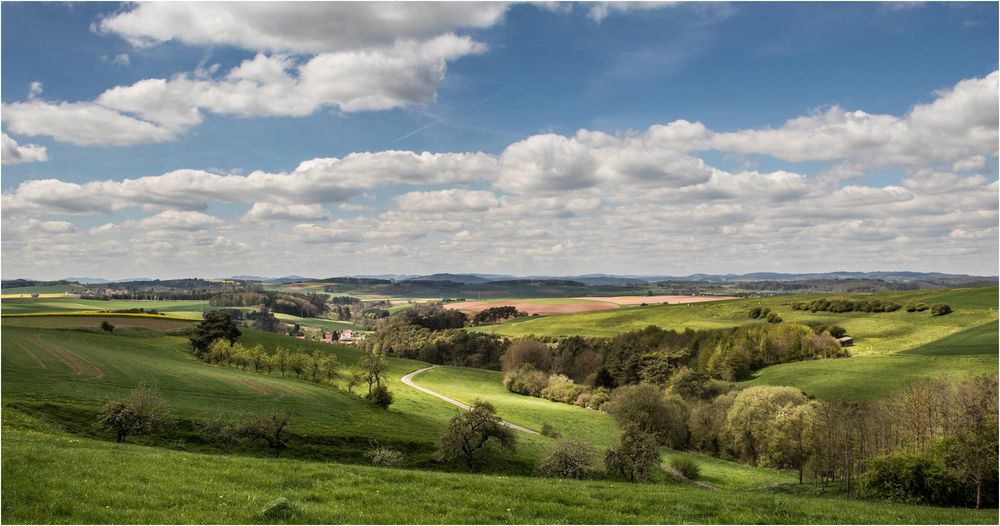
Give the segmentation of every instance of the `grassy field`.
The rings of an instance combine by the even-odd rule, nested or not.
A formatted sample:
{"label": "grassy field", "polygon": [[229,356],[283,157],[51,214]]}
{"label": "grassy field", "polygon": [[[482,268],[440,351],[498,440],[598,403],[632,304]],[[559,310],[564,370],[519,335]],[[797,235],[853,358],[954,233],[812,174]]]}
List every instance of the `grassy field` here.
{"label": "grassy field", "polygon": [[122,310],[142,308],[148,310],[155,310],[176,316],[194,319],[200,319],[203,311],[210,310],[206,301],[183,300],[179,301],[123,300],[93,300],[68,297],[64,298],[5,299],[0,307],[4,314],[25,314],[83,311]]}
{"label": "grassy field", "polygon": [[[447,473],[352,466],[326,462],[210,455],[131,445],[120,445],[69,436],[13,411],[3,411],[3,514],[5,523],[55,522],[84,523],[257,523],[621,523],[997,523],[997,510],[981,511],[898,505],[774,494],[758,491],[709,491],[682,484],[632,484]],[[286,519],[269,519],[259,515],[264,503],[279,497],[287,497],[295,511]]]}
{"label": "grassy field", "polygon": [[[42,297],[38,298],[23,298],[9,299],[5,298],[0,308],[4,314],[38,314],[91,312],[134,309],[156,310],[170,316],[195,320],[201,319],[204,312],[223,307],[210,307],[207,301],[188,300],[172,301],[142,300],[90,300],[71,297]],[[301,325],[329,330],[360,329],[354,323],[317,318],[305,318],[276,312],[277,318],[289,323],[297,323]],[[255,309],[248,307],[224,307],[247,311]]]}
{"label": "grassy field", "polygon": [[499,415],[506,420],[537,431],[541,430],[543,423],[549,423],[560,435],[576,437],[602,447],[610,446],[618,436],[617,426],[606,413],[539,398],[510,393],[502,384],[503,373],[478,369],[440,366],[414,377],[414,383],[463,402],[470,403],[477,397],[488,400],[496,407]]}
{"label": "grassy field", "polygon": [[[256,515],[265,502],[284,495],[298,510],[286,522],[566,523],[717,522],[856,523],[993,523],[997,513],[880,504],[767,491],[794,481],[789,473],[740,465],[691,453],[663,450],[665,460],[680,454],[697,460],[705,480],[722,491],[703,490],[679,481],[634,485],[605,480],[559,481],[528,477],[541,454],[553,444],[551,438],[519,434],[517,452],[491,465],[491,475],[460,475],[432,458],[435,441],[458,408],[398,383],[400,377],[427,364],[394,358],[390,363],[390,387],[397,399],[389,411],[377,410],[356,395],[308,382],[203,364],[190,356],[183,326],[168,328],[152,325],[166,320],[147,318],[109,334],[92,327],[93,317],[4,318],[2,365],[3,427],[3,514],[6,522],[190,522],[251,523],[265,521]],[[414,378],[418,384],[466,402],[479,397],[494,402],[503,418],[537,430],[547,421],[562,435],[580,437],[603,448],[613,442],[618,431],[605,413],[506,392],[496,372],[441,366]],[[256,413],[271,410],[291,411],[294,436],[282,459],[275,460],[260,446],[244,445],[225,457],[193,431],[196,420],[212,415]],[[124,445],[113,444],[108,433],[94,427],[94,414],[106,398],[123,396],[140,381],[156,385],[172,408],[176,423],[173,430],[159,437],[133,437]],[[247,330],[240,342],[273,350],[280,345],[298,352],[334,352],[346,367],[361,355],[356,348],[303,341],[280,335]],[[406,452],[405,470],[362,467],[364,453],[374,442]],[[41,326],[56,319],[58,326]]]}
{"label": "grassy field", "polygon": [[858,299],[874,297],[899,302],[949,303],[955,310],[954,314],[934,318],[927,313],[909,313],[902,309],[891,313],[831,313],[791,310],[791,303],[812,299],[823,295],[804,295],[720,301],[696,304],[625,307],[613,310],[522,319],[517,319],[498,325],[480,327],[475,329],[509,336],[556,335],[608,336],[653,325],[680,330],[688,327],[696,329],[725,328],[759,322],[748,317],[747,312],[754,307],[768,307],[777,312],[787,322],[843,325],[855,339],[854,355],[888,354],[940,339],[953,333],[997,319],[997,287],[984,288],[882,293],[869,295],[839,294],[835,296]]}
{"label": "grassy field", "polygon": [[911,383],[942,376],[957,379],[974,374],[984,374],[996,372],[998,365],[998,322],[993,321],[911,349],[889,355],[830,360],[818,360],[777,365],[763,369],[747,384],[792,385],[800,388],[808,394],[819,397],[857,400],[883,397]]}
{"label": "grassy field", "polygon": [[6,288],[0,289],[0,294],[4,300],[9,297],[27,296],[29,297],[34,294],[45,295],[63,295],[69,293],[79,293],[87,289],[83,286],[75,284],[61,284],[59,285],[47,285],[27,287],[22,287]]}

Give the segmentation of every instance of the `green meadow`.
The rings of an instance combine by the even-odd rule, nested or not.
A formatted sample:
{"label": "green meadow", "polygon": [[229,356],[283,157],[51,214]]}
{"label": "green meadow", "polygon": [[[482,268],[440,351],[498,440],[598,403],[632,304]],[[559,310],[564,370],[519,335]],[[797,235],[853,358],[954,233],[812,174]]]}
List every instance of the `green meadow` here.
{"label": "green meadow", "polygon": [[[261,506],[278,497],[287,497],[296,511],[284,522],[421,523],[658,523],[667,522],[764,523],[996,523],[997,511],[976,511],[858,501],[798,485],[795,473],[747,466],[691,452],[661,450],[665,463],[676,456],[692,459],[701,467],[703,488],[667,475],[640,485],[604,480],[570,481],[532,477],[534,464],[554,443],[552,438],[519,433],[516,451],[496,458],[487,474],[463,474],[433,458],[436,441],[459,408],[400,383],[400,377],[429,365],[415,360],[390,359],[389,384],[396,400],[388,411],[379,410],[351,392],[287,376],[209,365],[192,357],[187,335],[194,321],[143,316],[75,316],[72,312],[152,307],[169,314],[200,313],[204,302],[100,302],[65,298],[3,301],[3,314],[60,313],[56,316],[7,316],[2,319],[3,513],[6,522],[178,522],[257,523]],[[900,302],[949,302],[956,313],[934,319],[924,313],[838,314],[791,311],[789,305],[803,296],[672,306],[627,307],[611,311],[537,318],[490,327],[501,332],[547,324],[556,334],[580,320],[583,334],[619,332],[656,323],[672,328],[730,326],[753,322],[744,314],[751,306],[768,305],[789,321],[817,321],[845,326],[859,343],[857,357],[785,364],[764,369],[744,385],[795,385],[816,397],[862,399],[884,396],[914,380],[944,375],[955,377],[997,370],[996,287],[979,289],[877,295]],[[489,400],[505,420],[537,431],[549,423],[560,435],[584,439],[603,449],[615,442],[619,431],[608,414],[508,392],[498,371],[439,366],[414,377],[414,383],[460,401]],[[157,437],[130,437],[127,444],[115,444],[111,435],[95,426],[95,414],[106,399],[124,396],[140,382],[156,386],[171,408],[176,425]],[[199,421],[215,415],[234,416],[284,410],[292,415],[290,446],[277,461],[260,445],[243,444],[224,456],[196,430]],[[355,347],[309,342],[281,335],[244,329],[242,344],[337,355],[344,373],[362,355]],[[367,467],[364,453],[376,444],[394,448],[406,454],[401,469]],[[98,329],[105,318],[117,327],[111,334]]]}
{"label": "green meadow", "polygon": [[[346,465],[327,461],[307,461],[198,453],[128,444],[121,445],[68,435],[47,424],[8,408],[3,411],[3,514],[5,523],[292,523],[567,523],[820,523],[924,524],[941,523],[995,524],[998,511],[937,508],[791,495],[754,490],[707,490],[684,483],[631,484],[600,481],[575,481],[501,475],[478,475]],[[265,503],[280,497],[288,499],[294,511],[284,519],[268,519],[259,514]]]}

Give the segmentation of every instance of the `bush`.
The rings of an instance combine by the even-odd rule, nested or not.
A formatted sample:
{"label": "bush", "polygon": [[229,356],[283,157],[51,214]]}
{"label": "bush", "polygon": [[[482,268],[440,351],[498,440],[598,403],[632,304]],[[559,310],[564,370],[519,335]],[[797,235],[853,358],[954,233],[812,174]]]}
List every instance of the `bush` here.
{"label": "bush", "polygon": [[893,454],[871,460],[869,470],[861,477],[859,485],[859,493],[865,497],[905,503],[938,505],[942,506],[963,505],[967,502],[968,489],[960,480],[949,474],[942,461],[928,454],[898,452]]}
{"label": "bush", "polygon": [[288,519],[294,512],[294,508],[284,496],[269,502],[263,506],[258,515],[260,519],[269,522],[282,519]]}
{"label": "bush", "polygon": [[544,436],[552,438],[559,438],[560,435],[555,429],[552,425],[545,421],[542,425],[540,433]]}
{"label": "bush", "polygon": [[389,448],[376,446],[366,452],[365,457],[372,465],[376,466],[389,467],[401,465],[404,460],[404,455],[401,451]]}
{"label": "bush", "polygon": [[673,469],[689,480],[697,480],[700,476],[700,466],[694,461],[685,457],[675,456],[670,460],[670,464]]}
{"label": "bush", "polygon": [[99,424],[114,431],[116,435],[116,441],[122,443],[128,435],[150,434],[155,433],[167,427],[170,421],[169,410],[165,402],[160,396],[158,390],[149,386],[140,385],[131,392],[129,398],[107,401],[98,414],[97,419]]}
{"label": "bush", "polygon": [[936,304],[930,307],[931,315],[934,316],[940,316],[948,314],[953,312],[950,306],[946,304]]}
{"label": "bush", "polygon": [[930,307],[924,303],[910,303],[905,306],[905,310],[908,312],[922,312],[928,310]]}
{"label": "bush", "polygon": [[611,395],[611,390],[604,387],[599,387],[592,390],[586,407],[597,410],[601,410],[610,399]]}
{"label": "bush", "polygon": [[106,320],[103,320],[101,323],[100,328],[105,331],[108,332],[113,332],[114,328],[114,326]]}
{"label": "bush", "polygon": [[637,482],[645,480],[660,460],[658,443],[656,435],[645,432],[634,424],[628,424],[624,429],[618,443],[607,450],[604,460],[605,468],[610,475],[619,477],[631,482]]}
{"label": "bush", "polygon": [[768,323],[780,323],[783,321],[781,317],[775,312],[770,312],[772,313],[769,313],[766,319]]}
{"label": "bush", "polygon": [[510,391],[519,394],[534,396],[541,396],[542,390],[546,388],[548,384],[548,375],[538,370],[529,363],[524,363],[517,368],[506,373],[503,380],[506,388]]}
{"label": "bush", "polygon": [[547,386],[541,392],[542,397],[556,402],[571,403],[575,401],[584,388],[574,383],[571,379],[564,375],[560,374],[553,374],[548,379]]}
{"label": "bush", "polygon": [[365,396],[366,400],[378,407],[382,409],[387,409],[393,403],[394,397],[386,385],[377,385]]}
{"label": "bush", "polygon": [[597,449],[592,445],[573,438],[569,438],[558,441],[556,445],[543,456],[536,466],[536,470],[540,475],[550,477],[582,479],[590,476],[594,471],[594,457]]}
{"label": "bush", "polygon": [[749,312],[749,317],[755,319],[759,318],[761,315],[761,310],[763,310],[759,307],[753,307]]}

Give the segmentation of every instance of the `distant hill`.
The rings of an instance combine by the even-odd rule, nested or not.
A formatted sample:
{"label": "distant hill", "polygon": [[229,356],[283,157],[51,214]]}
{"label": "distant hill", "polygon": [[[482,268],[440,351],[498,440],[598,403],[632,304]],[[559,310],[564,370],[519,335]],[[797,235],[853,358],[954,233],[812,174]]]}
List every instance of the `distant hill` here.
{"label": "distant hill", "polygon": [[466,284],[474,284],[485,283],[498,280],[490,279],[472,274],[460,274],[439,273],[428,275],[415,277],[406,281],[433,281],[450,282]]}

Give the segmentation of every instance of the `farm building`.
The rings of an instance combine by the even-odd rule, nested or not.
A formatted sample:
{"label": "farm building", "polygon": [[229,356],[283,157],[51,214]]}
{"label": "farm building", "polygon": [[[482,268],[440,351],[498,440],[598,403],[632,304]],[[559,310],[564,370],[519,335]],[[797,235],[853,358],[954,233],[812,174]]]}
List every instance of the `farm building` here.
{"label": "farm building", "polygon": [[841,347],[849,347],[854,345],[854,342],[853,338],[848,336],[847,336],[842,337],[837,339]]}
{"label": "farm building", "polygon": [[343,343],[348,343],[354,341],[354,331],[348,329],[341,332],[339,337],[339,341]]}

